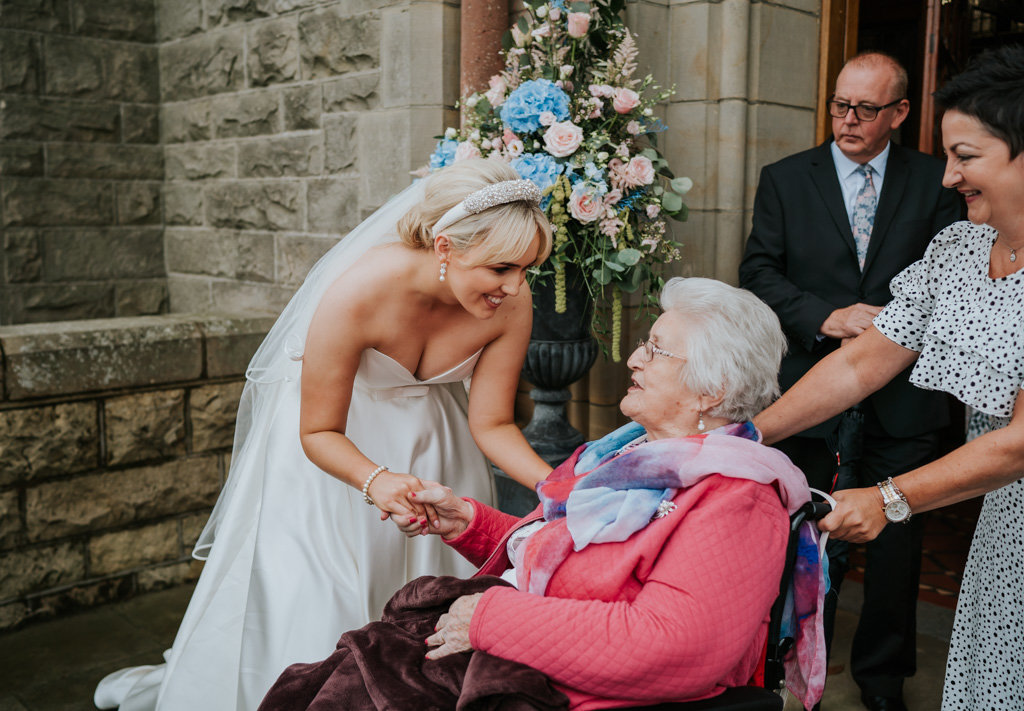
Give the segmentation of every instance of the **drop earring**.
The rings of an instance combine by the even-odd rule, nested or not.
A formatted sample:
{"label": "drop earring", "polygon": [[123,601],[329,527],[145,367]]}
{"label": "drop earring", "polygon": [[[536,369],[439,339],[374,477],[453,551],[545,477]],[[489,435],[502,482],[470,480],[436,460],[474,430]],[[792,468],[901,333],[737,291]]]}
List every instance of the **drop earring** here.
{"label": "drop earring", "polygon": [[703,410],[699,410],[699,417],[697,427],[698,432],[703,432],[706,428],[705,423],[703,419]]}
{"label": "drop earring", "polygon": [[443,261],[440,266],[439,275],[439,282],[446,282],[447,261]]}

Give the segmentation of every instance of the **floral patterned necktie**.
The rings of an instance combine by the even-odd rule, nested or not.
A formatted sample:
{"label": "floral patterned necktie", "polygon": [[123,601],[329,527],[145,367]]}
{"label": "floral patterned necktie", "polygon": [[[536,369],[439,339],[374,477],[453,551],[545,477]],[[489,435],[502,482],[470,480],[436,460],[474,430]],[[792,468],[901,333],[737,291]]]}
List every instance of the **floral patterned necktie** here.
{"label": "floral patterned necktie", "polygon": [[851,218],[853,235],[855,240],[857,256],[860,268],[864,268],[867,249],[871,235],[877,204],[877,195],[872,178],[872,167],[867,164],[863,164],[858,167],[857,171],[865,177],[865,181],[856,195]]}

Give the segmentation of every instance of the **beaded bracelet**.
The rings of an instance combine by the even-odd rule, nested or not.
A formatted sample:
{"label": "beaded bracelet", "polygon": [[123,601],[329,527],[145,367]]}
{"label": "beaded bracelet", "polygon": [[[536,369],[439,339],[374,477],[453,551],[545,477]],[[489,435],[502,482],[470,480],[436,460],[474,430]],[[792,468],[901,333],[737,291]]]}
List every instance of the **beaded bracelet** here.
{"label": "beaded bracelet", "polygon": [[370,486],[376,477],[383,471],[390,470],[386,465],[381,465],[374,469],[373,471],[366,480],[362,487],[362,493],[365,501],[368,505],[375,506],[375,502],[369,497],[368,492]]}

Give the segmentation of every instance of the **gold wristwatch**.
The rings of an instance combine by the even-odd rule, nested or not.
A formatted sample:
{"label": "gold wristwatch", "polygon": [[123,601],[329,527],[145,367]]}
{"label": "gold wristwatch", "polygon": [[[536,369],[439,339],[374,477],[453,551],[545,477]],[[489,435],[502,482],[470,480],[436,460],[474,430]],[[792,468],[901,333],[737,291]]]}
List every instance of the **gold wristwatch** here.
{"label": "gold wristwatch", "polygon": [[883,510],[888,521],[894,523],[906,523],[911,518],[912,512],[905,496],[895,484],[890,476],[886,481],[876,483],[883,497]]}

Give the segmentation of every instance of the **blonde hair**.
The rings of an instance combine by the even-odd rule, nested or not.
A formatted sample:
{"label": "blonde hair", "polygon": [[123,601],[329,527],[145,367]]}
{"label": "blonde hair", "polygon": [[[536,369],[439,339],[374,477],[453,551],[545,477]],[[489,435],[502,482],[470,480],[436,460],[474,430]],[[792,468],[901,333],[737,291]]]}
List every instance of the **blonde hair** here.
{"label": "blonde hair", "polygon": [[[541,264],[551,251],[551,226],[540,207],[524,201],[516,201],[495,206],[457,221],[443,230],[457,255],[478,247],[472,266],[516,261],[523,255],[538,235],[540,243],[535,264]],[[403,244],[418,249],[432,249],[434,244],[433,227],[446,212],[472,193],[491,184],[509,180],[516,180],[520,177],[511,166],[501,160],[469,159],[448,166],[426,178],[424,199],[399,220],[397,229]]]}

